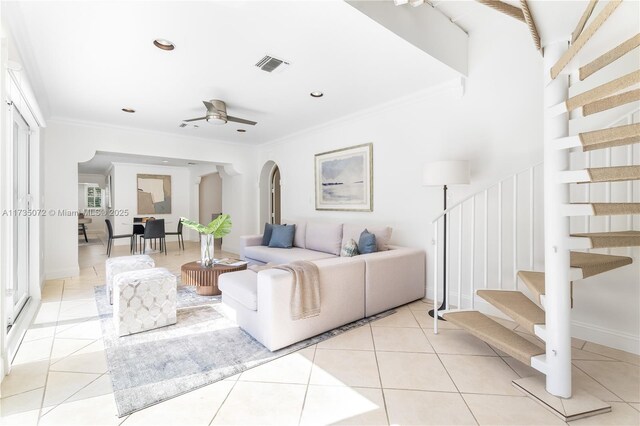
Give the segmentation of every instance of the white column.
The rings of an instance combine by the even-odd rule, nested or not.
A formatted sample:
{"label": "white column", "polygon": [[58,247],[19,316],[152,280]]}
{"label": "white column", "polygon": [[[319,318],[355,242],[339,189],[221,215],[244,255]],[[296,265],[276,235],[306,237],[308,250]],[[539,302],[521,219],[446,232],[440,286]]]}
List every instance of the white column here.
{"label": "white column", "polygon": [[[559,215],[559,206],[569,202],[569,185],[557,183],[557,172],[569,169],[569,155],[567,150],[557,150],[553,148],[554,139],[568,135],[568,113],[550,118],[546,116],[547,108],[566,100],[568,95],[568,75],[562,73],[544,89],[545,116],[544,121],[544,177],[545,269],[545,302],[547,337],[546,346],[546,360],[547,364],[546,389],[551,394],[565,398],[571,397],[572,390],[571,381],[571,338],[570,331],[571,313],[570,302],[569,251],[566,247],[569,235],[569,218]],[[550,69],[568,48],[568,40],[554,42],[544,47],[544,72],[548,75]]]}

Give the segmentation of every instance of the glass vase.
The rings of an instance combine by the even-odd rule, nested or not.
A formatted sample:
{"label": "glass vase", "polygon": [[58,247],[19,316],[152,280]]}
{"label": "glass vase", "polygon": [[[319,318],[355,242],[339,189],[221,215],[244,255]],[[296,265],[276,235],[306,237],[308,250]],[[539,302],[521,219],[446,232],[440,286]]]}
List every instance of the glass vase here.
{"label": "glass vase", "polygon": [[209,234],[201,234],[201,262],[202,266],[209,268],[214,266],[215,260],[215,240],[213,235]]}

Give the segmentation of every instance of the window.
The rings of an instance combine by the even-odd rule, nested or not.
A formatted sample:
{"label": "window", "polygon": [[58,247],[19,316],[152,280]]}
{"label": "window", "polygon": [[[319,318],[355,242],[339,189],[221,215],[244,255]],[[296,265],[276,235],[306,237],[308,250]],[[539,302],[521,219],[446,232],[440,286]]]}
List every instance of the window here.
{"label": "window", "polygon": [[102,202],[103,198],[103,192],[101,188],[93,186],[87,186],[86,190],[87,208],[101,208],[103,204]]}

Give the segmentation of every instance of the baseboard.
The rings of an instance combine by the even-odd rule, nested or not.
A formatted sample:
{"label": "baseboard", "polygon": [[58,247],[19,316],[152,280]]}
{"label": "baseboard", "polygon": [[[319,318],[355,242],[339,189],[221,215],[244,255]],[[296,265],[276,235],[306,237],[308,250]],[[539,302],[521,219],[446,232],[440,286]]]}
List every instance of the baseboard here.
{"label": "baseboard", "polygon": [[572,321],[572,336],[580,339],[614,348],[628,352],[640,355],[640,340],[639,336],[595,325],[577,321]]}
{"label": "baseboard", "polygon": [[66,268],[55,270],[45,271],[45,279],[50,280],[71,277],[78,276],[80,272],[79,267],[71,268]]}

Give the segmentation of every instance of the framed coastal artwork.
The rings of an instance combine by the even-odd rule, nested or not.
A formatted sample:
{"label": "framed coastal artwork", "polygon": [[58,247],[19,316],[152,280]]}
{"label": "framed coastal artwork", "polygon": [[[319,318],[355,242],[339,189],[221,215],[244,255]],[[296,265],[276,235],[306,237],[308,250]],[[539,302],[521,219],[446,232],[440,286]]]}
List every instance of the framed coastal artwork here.
{"label": "framed coastal artwork", "polygon": [[360,145],[336,150],[315,155],[315,186],[316,210],[353,211],[373,211],[373,160],[372,143]]}
{"label": "framed coastal artwork", "polygon": [[137,188],[138,214],[171,214],[171,201],[172,197],[171,176],[168,175],[137,174]]}

